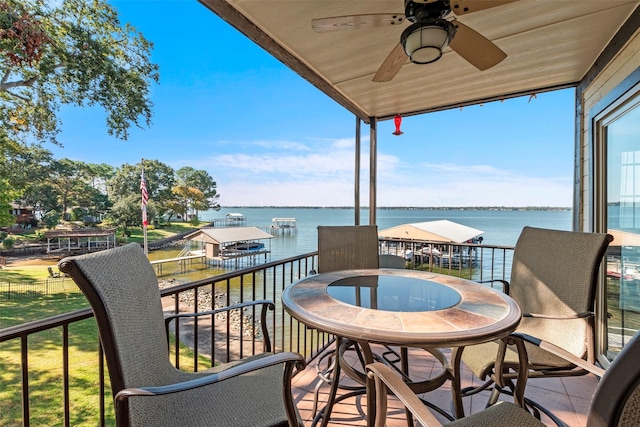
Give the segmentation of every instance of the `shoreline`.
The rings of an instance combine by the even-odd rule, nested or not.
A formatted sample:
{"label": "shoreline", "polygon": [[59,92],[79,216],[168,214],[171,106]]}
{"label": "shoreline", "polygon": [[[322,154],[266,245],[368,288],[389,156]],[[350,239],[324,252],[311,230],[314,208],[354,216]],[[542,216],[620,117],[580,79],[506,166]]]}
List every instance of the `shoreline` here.
{"label": "shoreline", "polygon": [[[536,206],[524,206],[520,207],[514,206],[474,206],[452,207],[428,207],[406,206],[379,206],[375,209],[382,210],[418,210],[441,211],[463,211],[467,210],[490,211],[573,211],[572,207]],[[338,209],[343,210],[354,209],[354,206],[277,206],[273,205],[269,206],[225,206],[224,209],[307,209],[311,210],[330,209]],[[361,206],[360,210],[369,210],[369,206]]]}

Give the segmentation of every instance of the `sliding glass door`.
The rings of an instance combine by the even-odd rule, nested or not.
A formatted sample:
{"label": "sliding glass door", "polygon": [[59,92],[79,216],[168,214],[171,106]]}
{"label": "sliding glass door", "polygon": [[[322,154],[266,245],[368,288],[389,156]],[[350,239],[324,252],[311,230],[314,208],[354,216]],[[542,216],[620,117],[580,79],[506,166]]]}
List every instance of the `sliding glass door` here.
{"label": "sliding glass door", "polygon": [[607,113],[597,120],[599,150],[607,159],[603,162],[605,176],[603,188],[606,202],[605,221],[607,231],[615,237],[608,250],[606,260],[606,286],[603,304],[605,310],[600,315],[600,319],[605,325],[604,355],[610,360],[621,350],[635,332],[640,329],[640,93],[636,92],[635,96],[630,96],[611,107]]}

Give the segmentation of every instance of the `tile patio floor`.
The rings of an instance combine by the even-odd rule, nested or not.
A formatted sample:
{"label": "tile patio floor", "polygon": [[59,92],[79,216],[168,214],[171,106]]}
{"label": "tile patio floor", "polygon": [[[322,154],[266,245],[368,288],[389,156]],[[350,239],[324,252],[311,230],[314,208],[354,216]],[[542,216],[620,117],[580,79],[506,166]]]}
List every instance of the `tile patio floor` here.
{"label": "tile patio floor", "polygon": [[[597,377],[590,374],[582,377],[540,379],[530,380],[527,385],[526,396],[548,409],[570,427],[582,427],[586,425],[586,418],[591,399],[597,383]],[[313,418],[312,412],[314,388],[317,381],[315,360],[308,365],[306,370],[293,378],[294,395],[300,412],[305,422],[305,426],[311,426]],[[363,395],[349,398],[335,405],[329,426],[366,426],[363,418],[366,402]],[[432,368],[436,372],[438,365],[435,359],[422,350],[411,349],[410,354],[412,378],[428,378],[431,374]],[[450,412],[451,392],[447,381],[440,389],[423,394],[421,397]],[[390,397],[387,427],[407,426],[403,407],[395,397]],[[463,399],[466,414],[473,413],[483,409],[489,392],[483,393]],[[479,380],[472,375],[463,365],[462,380],[462,387],[479,384]],[[329,387],[324,384],[319,393],[320,408],[326,403]],[[555,425],[550,419],[543,415],[541,420],[547,425]],[[338,396],[347,392],[339,390]],[[445,424],[447,420],[438,415]],[[450,351],[446,350],[445,354],[449,357]]]}

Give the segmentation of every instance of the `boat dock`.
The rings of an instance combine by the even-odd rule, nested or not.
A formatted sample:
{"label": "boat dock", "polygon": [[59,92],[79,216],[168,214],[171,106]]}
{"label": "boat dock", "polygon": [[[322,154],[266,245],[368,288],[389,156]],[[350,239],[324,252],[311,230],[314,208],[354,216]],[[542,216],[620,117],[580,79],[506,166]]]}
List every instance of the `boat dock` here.
{"label": "boat dock", "polygon": [[290,233],[292,234],[297,232],[297,224],[295,218],[274,218],[273,217],[270,232],[271,230],[271,234],[281,234]]}
{"label": "boat dock", "polygon": [[214,227],[220,227],[241,226],[247,226],[247,218],[241,213],[229,213],[223,218],[213,219],[212,223]]}
{"label": "boat dock", "polygon": [[180,256],[178,257],[159,260],[150,261],[150,263],[156,271],[156,276],[162,276],[162,271],[163,265],[169,263],[177,263],[180,269],[180,273],[186,272],[187,266],[192,264],[193,260],[200,260],[200,262],[204,263],[206,258],[203,252],[202,254],[198,255],[194,255]]}

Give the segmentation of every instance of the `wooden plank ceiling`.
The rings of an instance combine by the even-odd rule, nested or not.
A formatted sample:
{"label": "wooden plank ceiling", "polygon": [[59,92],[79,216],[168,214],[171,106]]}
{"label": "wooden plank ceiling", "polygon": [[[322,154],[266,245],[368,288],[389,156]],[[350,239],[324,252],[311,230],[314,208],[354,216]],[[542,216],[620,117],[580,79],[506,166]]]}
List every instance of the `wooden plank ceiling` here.
{"label": "wooden plank ceiling", "polygon": [[582,79],[615,34],[640,4],[640,0],[523,0],[455,17],[493,42],[508,55],[504,61],[486,71],[479,71],[448,47],[438,62],[424,65],[413,64],[407,60],[391,82],[373,83],[372,78],[391,50],[398,44],[401,33],[410,23],[392,26],[364,28],[322,33],[312,31],[312,19],[336,16],[382,13],[404,13],[404,0],[317,0],[199,0],[206,6],[367,123],[370,116],[386,120],[397,114],[411,115],[574,85]]}

